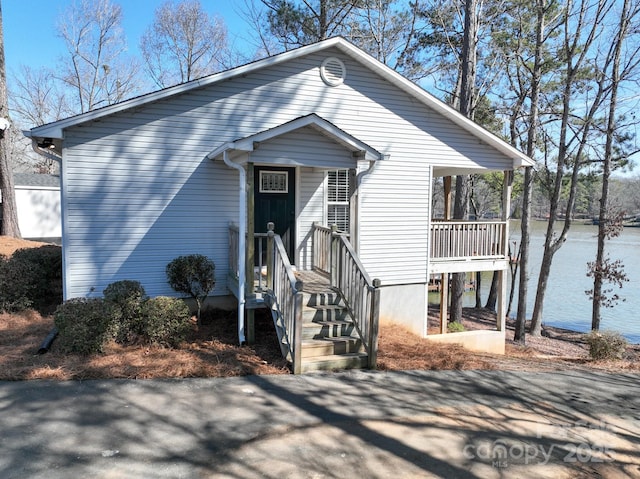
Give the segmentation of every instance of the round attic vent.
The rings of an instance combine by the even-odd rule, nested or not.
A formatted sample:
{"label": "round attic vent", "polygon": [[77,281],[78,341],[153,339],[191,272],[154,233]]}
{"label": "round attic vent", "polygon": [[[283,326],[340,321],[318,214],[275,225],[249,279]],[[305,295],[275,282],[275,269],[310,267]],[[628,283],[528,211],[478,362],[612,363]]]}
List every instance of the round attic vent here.
{"label": "round attic vent", "polygon": [[329,57],[323,61],[320,70],[322,80],[329,86],[337,86],[343,83],[346,76],[346,68],[343,62],[339,59],[335,57]]}

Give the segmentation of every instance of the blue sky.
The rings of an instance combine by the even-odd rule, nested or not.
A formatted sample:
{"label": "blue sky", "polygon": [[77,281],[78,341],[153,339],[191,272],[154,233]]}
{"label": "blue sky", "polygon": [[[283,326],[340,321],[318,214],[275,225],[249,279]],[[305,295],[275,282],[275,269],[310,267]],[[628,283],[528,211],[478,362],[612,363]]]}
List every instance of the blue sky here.
{"label": "blue sky", "polygon": [[[56,23],[60,14],[70,4],[72,0],[1,0],[4,32],[5,56],[8,77],[22,65],[34,68],[45,66],[51,67],[64,51],[64,47],[56,32]],[[143,32],[152,23],[155,10],[166,0],[113,0],[123,7],[123,28],[127,37],[128,47],[132,52],[137,53],[139,40]],[[239,9],[244,6],[244,0],[200,0],[207,13],[220,15],[227,25],[230,41],[241,50],[243,45],[248,45],[249,29]]]}

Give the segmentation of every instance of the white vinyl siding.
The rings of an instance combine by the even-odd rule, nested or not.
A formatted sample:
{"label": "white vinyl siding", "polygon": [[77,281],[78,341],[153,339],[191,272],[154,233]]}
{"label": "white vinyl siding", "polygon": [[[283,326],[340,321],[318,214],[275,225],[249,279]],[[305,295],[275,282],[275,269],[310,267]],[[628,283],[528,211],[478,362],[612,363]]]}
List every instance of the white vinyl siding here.
{"label": "white vinyl siding", "polygon": [[[70,161],[66,154],[63,162],[65,215],[64,220],[64,235],[65,261],[68,273],[65,278],[67,296],[100,296],[107,285],[115,280],[128,279],[141,281],[148,295],[176,295],[168,285],[165,272],[166,265],[177,256],[198,253],[210,257],[215,263],[217,280],[214,295],[228,294],[226,280],[228,269],[228,223],[238,221],[238,173],[222,164],[209,161],[189,162],[189,156],[167,156],[158,151],[149,150],[144,160],[132,161],[124,149],[122,155],[109,156],[108,142],[93,143],[93,148],[85,150],[85,144],[71,149],[75,153],[82,152],[93,155],[91,164]],[[75,140],[70,134],[69,142]]]}
{"label": "white vinyl siding", "polygon": [[[226,294],[228,223],[239,219],[238,198],[238,172],[217,161],[205,160],[206,155],[226,142],[252,135],[313,112],[380,152],[391,155],[362,176],[358,195],[359,251],[367,271],[387,284],[426,283],[430,177],[430,165],[508,169],[512,161],[466,132],[334,48],[202,88],[79,125],[65,130],[63,169],[64,195],[63,239],[65,246],[65,297],[99,295],[110,282],[121,279],[140,279],[149,295],[174,294],[166,283],[165,264],[180,254],[200,253],[211,257],[216,265],[217,284],[213,294]],[[355,168],[355,161],[345,149],[314,131],[304,129],[263,143],[251,154],[252,162],[299,165],[298,254],[307,262],[310,224],[324,219],[323,184],[326,169]],[[344,63],[348,73],[343,84],[331,88],[320,79],[319,66],[328,56],[336,56]]]}
{"label": "white vinyl siding", "polygon": [[346,168],[353,167],[357,164],[351,153],[341,145],[321,134],[312,128],[306,127],[261,143],[255,151],[251,153],[251,161],[257,164],[264,163],[277,165],[298,166],[306,166],[318,168]]}
{"label": "white vinyl siding", "polygon": [[300,168],[298,185],[299,186],[297,226],[298,247],[297,254],[297,265],[303,269],[311,269],[313,265],[312,262],[312,240],[311,233],[313,222],[323,223],[324,213],[325,191],[325,172],[321,170],[310,168]]}

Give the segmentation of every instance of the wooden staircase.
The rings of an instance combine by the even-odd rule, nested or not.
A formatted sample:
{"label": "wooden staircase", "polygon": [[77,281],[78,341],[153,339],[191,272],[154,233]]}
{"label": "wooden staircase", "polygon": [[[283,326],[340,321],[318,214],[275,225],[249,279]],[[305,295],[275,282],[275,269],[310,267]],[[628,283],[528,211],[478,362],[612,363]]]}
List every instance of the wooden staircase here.
{"label": "wooden staircase", "polygon": [[[260,297],[260,305],[270,309],[283,356],[291,363],[294,374],[318,370],[330,370],[354,368],[376,368],[378,341],[378,323],[381,281],[369,277],[344,233],[337,232],[336,228],[329,228],[314,224],[313,237],[314,250],[313,269],[297,271],[291,264],[281,237],[273,233],[273,223],[268,223],[268,233],[253,234],[261,241],[266,241],[266,256],[266,277],[259,276],[250,293]],[[237,251],[239,235],[236,228],[230,227],[230,239],[231,251]],[[263,266],[260,262],[258,270],[262,274]],[[236,272],[235,276],[240,277],[242,273]]]}
{"label": "wooden staircase", "polygon": [[353,322],[350,317],[346,308],[341,302],[340,296],[326,287],[326,291],[319,291],[316,283],[312,285],[311,291],[306,291],[306,281],[303,297],[302,328],[301,373],[319,370],[329,370],[363,368],[368,367],[368,356]]}

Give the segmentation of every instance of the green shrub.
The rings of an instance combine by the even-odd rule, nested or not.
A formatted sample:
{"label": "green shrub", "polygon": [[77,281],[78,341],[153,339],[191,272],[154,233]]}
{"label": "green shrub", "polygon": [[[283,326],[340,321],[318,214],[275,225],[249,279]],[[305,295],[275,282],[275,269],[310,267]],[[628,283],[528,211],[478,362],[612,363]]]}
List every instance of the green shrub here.
{"label": "green shrub", "polygon": [[174,298],[160,296],[153,298],[147,300],[144,304],[142,327],[142,336],[151,343],[170,347],[175,347],[185,339],[191,327],[191,317],[188,306],[182,300]]}
{"label": "green shrub", "polygon": [[101,352],[107,342],[112,336],[112,330],[113,312],[110,304],[100,298],[75,298],[65,302],[58,307],[54,314],[54,322],[59,331],[62,348],[66,351],[81,354],[91,354]]}
{"label": "green shrub", "polygon": [[619,333],[614,331],[605,331],[601,332],[597,331],[592,331],[585,335],[585,340],[589,346],[590,357],[595,360],[620,359],[624,357],[628,343],[626,339]]}
{"label": "green shrub", "polygon": [[147,298],[144,288],[140,282],[129,280],[122,280],[110,284],[104,289],[103,293],[105,301],[111,304],[113,308],[113,333],[117,342],[124,344],[129,344],[135,342],[136,337],[142,334],[142,324],[141,319],[142,315],[143,303]]}
{"label": "green shrub", "polygon": [[62,263],[61,248],[51,245],[47,245],[37,248],[28,248],[17,250],[11,257],[0,260],[0,310],[13,312],[33,307],[40,310],[49,306],[60,304],[62,300]]}
{"label": "green shrub", "polygon": [[462,323],[455,321],[453,322],[448,323],[447,328],[447,329],[449,333],[462,332],[466,331],[466,329]]}
{"label": "green shrub", "polygon": [[16,250],[12,256],[11,260],[15,261],[28,263],[32,265],[34,270],[38,270],[38,275],[32,279],[37,297],[33,298],[35,306],[55,304],[59,304],[62,300],[62,251],[59,246],[51,245],[45,245],[37,248],[28,248]]}
{"label": "green shrub", "polygon": [[206,298],[215,285],[215,265],[210,259],[203,255],[193,254],[194,255],[181,256],[174,259],[167,265],[166,270],[169,285],[176,291],[190,296],[196,301],[198,322],[200,321],[202,303]]}
{"label": "green shrub", "polygon": [[0,311],[13,312],[24,310],[30,308],[33,303],[32,299],[35,295],[35,287],[30,279],[38,273],[33,271],[33,265],[23,262],[12,261],[12,259],[2,256],[0,259]]}

